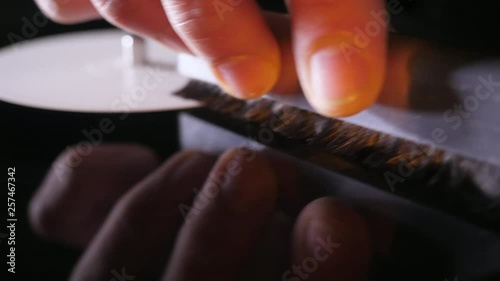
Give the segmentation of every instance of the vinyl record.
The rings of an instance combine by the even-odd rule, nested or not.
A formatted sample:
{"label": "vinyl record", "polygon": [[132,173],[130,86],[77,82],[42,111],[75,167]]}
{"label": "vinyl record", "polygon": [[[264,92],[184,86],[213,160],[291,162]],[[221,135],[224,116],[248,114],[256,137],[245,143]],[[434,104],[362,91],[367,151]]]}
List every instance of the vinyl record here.
{"label": "vinyl record", "polygon": [[142,112],[189,108],[197,105],[197,103],[172,96],[173,92],[185,86],[189,79],[176,73],[176,54],[155,42],[146,42],[145,49],[146,58],[149,63],[133,66],[125,62],[122,55],[122,41],[125,34],[119,30],[86,32],[50,37],[13,45],[0,50],[0,71],[2,78],[0,85],[0,100],[18,105],[53,110],[81,112]]}

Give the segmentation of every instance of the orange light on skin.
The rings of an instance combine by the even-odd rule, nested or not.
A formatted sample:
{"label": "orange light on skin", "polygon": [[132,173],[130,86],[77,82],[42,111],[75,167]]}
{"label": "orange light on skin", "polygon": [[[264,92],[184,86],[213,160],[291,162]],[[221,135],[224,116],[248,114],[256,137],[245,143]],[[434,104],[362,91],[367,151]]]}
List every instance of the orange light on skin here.
{"label": "orange light on skin", "polygon": [[[419,54],[428,47],[426,43],[419,40],[407,38],[400,36],[392,36],[389,45],[386,79],[380,94],[378,98],[377,103],[395,107],[406,107],[409,102],[409,94],[411,85],[412,73],[412,63]],[[290,52],[282,52],[282,59],[282,71],[279,81],[271,92],[281,95],[295,95],[299,94],[301,90],[296,71],[295,63],[294,63],[290,47],[284,48],[285,42],[279,41],[281,48]],[[355,79],[355,76],[347,79]]]}
{"label": "orange light on skin", "polygon": [[270,92],[277,93],[284,95],[290,95],[297,94],[301,92],[301,88],[297,74],[297,70],[293,54],[290,40],[286,40],[290,38],[277,37],[279,46],[280,44],[281,54],[281,71],[278,79],[273,88]]}
{"label": "orange light on skin", "polygon": [[291,95],[300,93],[301,89],[298,77],[292,45],[290,22],[290,17],[286,15],[268,12],[265,15],[267,22],[272,32],[276,39],[280,49],[281,61],[280,74],[274,86],[270,92],[275,93],[282,95]]}

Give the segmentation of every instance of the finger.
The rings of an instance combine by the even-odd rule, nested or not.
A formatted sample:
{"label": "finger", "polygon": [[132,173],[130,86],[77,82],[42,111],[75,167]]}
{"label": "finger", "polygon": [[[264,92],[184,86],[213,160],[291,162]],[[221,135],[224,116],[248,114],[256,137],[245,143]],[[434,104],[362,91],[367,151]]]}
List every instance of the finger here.
{"label": "finger", "polygon": [[281,280],[282,273],[288,266],[290,258],[290,240],[294,219],[280,211],[276,211],[265,228],[256,246],[252,252],[249,258],[245,263],[243,270],[240,274],[241,278],[236,280],[243,281],[272,281]]}
{"label": "finger", "polygon": [[[299,167],[285,155],[279,153],[274,150],[267,150],[267,149],[261,152],[272,165],[274,174],[277,182],[278,195],[276,204],[278,209],[291,218],[295,219],[303,208],[316,196],[312,198],[310,193],[315,187],[311,186],[310,181],[308,184],[304,184],[304,178]],[[275,120],[273,126],[281,126],[283,122],[288,122],[285,120]]]}
{"label": "finger", "polygon": [[90,0],[99,13],[108,21],[114,25],[129,32],[148,38],[155,40],[176,51],[190,52],[183,42],[171,27],[169,23],[166,15],[159,0],[150,0],[146,1],[138,0]]}
{"label": "finger", "polygon": [[182,213],[179,208],[192,202],[194,196],[193,189],[202,185],[208,174],[213,163],[213,158],[197,152],[183,152],[172,158],[152,174],[137,185],[121,199],[106,220],[103,226],[82,257],[72,274],[72,280],[110,280],[110,276],[122,276],[123,274],[137,276],[144,280],[157,280],[163,269],[177,232],[183,220]]}
{"label": "finger", "polygon": [[195,54],[207,60],[211,66],[222,87],[229,93],[239,98],[256,98],[268,92],[274,85],[278,78],[280,71],[280,54],[278,45],[266,23],[258,5],[252,0],[208,1],[162,0],[165,10],[174,29]]}
{"label": "finger", "polygon": [[328,1],[320,0],[289,0],[292,18],[293,45],[300,81],[306,95],[312,106],[322,114],[334,117],[352,115],[370,106],[376,99],[384,82],[385,72],[387,29],[387,22],[383,18],[387,14],[383,0]]}
{"label": "finger", "polygon": [[296,70],[294,57],[293,56],[291,40],[290,19],[289,15],[269,12],[265,12],[264,14],[271,30],[278,43],[281,55],[280,58],[281,63],[280,70],[280,74],[278,79],[271,91],[272,93],[283,94],[293,94],[300,93],[300,86]]}
{"label": "finger", "polygon": [[337,200],[330,198],[323,198],[312,202],[303,211],[295,224],[293,236],[293,266],[283,274],[283,280],[293,280],[290,278],[298,278],[302,280],[336,280],[357,281],[366,280],[371,256],[371,242],[367,228],[362,218],[350,208]]}
{"label": "finger", "polygon": [[178,281],[205,280],[208,275],[213,280],[223,281],[228,280],[237,280],[243,268],[245,262],[254,248],[264,226],[272,215],[276,197],[277,187],[271,167],[263,157],[245,149],[235,149],[224,154],[216,164],[202,190],[196,199],[190,212],[186,223],[179,233],[167,272],[163,280]]}
{"label": "finger", "polygon": [[117,200],[130,188],[153,170],[159,165],[159,159],[153,151],[142,146],[130,144],[122,144],[118,145],[103,145],[92,147],[91,153],[84,152],[82,147],[76,146],[64,152],[53,164],[42,184],[30,202],[29,211],[30,222],[36,232],[47,239],[82,247],[86,245],[94,235]]}
{"label": "finger", "polygon": [[63,24],[72,24],[84,22],[100,18],[100,15],[91,3],[90,0],[34,0],[38,6],[46,16],[56,22]]}

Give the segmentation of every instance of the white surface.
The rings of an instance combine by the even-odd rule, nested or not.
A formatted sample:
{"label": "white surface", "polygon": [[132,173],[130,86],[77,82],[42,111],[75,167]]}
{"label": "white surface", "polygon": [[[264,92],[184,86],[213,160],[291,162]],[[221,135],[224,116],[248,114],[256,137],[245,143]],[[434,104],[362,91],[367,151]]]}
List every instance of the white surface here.
{"label": "white surface", "polygon": [[[291,156],[279,153],[291,166],[295,166],[299,172],[297,176],[304,177],[303,181],[311,184],[303,187],[308,190],[320,187],[330,195],[348,202],[368,212],[379,214],[393,221],[408,225],[410,229],[418,229],[419,235],[423,235],[446,249],[455,249],[451,253],[454,257],[453,261],[457,269],[456,273],[460,281],[471,280],[481,280],[478,277],[489,272],[498,272],[500,268],[498,257],[500,250],[500,241],[498,235],[487,231],[433,209],[428,208],[363,183],[313,165]],[[179,119],[180,139],[180,144],[183,149],[190,149],[201,150],[211,153],[220,153],[234,147],[244,146],[260,150],[267,149],[261,144],[233,133],[215,125],[187,114],[181,114]]]}
{"label": "white surface", "polygon": [[211,71],[209,65],[204,61],[193,56],[180,53],[178,57],[177,71],[181,74],[188,77],[210,83],[217,84],[217,80]]}
{"label": "white surface", "polygon": [[[370,108],[356,115],[341,120],[363,127],[393,135],[420,143],[425,143],[431,146],[448,150],[488,162],[500,165],[500,58],[488,60],[472,60],[457,66],[447,65],[448,71],[443,74],[442,70],[431,65],[420,63],[419,71],[428,75],[425,79],[419,79],[417,70],[412,82],[411,95],[419,95],[418,99],[423,100],[421,108],[413,108],[409,105],[405,108],[398,108],[376,104]],[[206,63],[191,56],[183,55],[178,58],[178,70],[180,74],[213,83],[215,79]],[[271,95],[273,99],[307,110],[314,111],[303,95],[289,96]],[[480,80],[489,77],[495,82],[490,86],[492,91],[488,99],[480,101],[475,98],[476,90],[480,86],[483,94],[487,89]],[[448,118],[453,118],[453,122],[444,118],[446,111],[453,111],[456,106],[463,106],[466,114],[464,118],[458,113],[451,113]],[[433,109],[436,105],[432,96],[444,96],[444,101],[440,109]],[[477,108],[470,109],[467,100],[477,101]],[[442,134],[436,139],[434,134],[439,130]],[[458,121],[460,126],[454,127]]]}
{"label": "white surface", "polygon": [[10,46],[0,50],[0,100],[20,105],[45,109],[84,112],[143,112],[186,108],[197,106],[196,102],[182,99],[172,96],[172,92],[186,85],[189,79],[175,72],[176,55],[158,44],[147,42],[147,59],[163,66],[147,66],[133,67],[124,64],[121,55],[121,40],[124,32],[114,31],[84,32],[41,39],[18,45]]}

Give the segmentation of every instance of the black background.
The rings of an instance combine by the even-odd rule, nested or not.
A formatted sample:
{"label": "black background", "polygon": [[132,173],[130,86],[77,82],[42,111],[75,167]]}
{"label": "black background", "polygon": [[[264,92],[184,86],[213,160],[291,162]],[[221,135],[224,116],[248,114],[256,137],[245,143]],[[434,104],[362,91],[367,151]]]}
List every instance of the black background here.
{"label": "black background", "polygon": [[[81,132],[97,127],[99,122],[105,115],[53,112],[21,107],[0,102],[0,178],[6,188],[8,167],[16,167],[16,208],[18,220],[16,230],[16,277],[8,275],[0,280],[65,280],[79,254],[78,250],[65,247],[40,240],[30,230],[26,216],[27,202],[42,179],[52,160],[66,147],[85,139]],[[498,1],[463,1],[401,0],[405,8],[403,13],[393,18],[393,22],[399,32],[430,39],[445,44],[476,49],[482,52],[496,50],[500,47],[498,36]],[[177,149],[175,112],[165,113],[135,114],[116,124],[117,128],[113,133],[105,136],[105,142],[121,141],[142,143],[154,149],[164,158]],[[20,35],[24,24],[23,18],[30,20],[39,11],[31,0],[1,0],[0,5],[0,47],[6,47],[11,43],[8,34],[13,33]],[[33,38],[59,33],[90,29],[110,28],[109,24],[102,22],[95,22],[74,26],[63,26],[51,22],[36,31]],[[2,239],[0,246],[0,277],[6,272],[7,239]],[[283,9],[282,1],[264,1],[267,5]],[[0,218],[0,233],[6,233],[4,226],[5,216]],[[6,201],[7,189],[2,187],[1,199]],[[5,214],[7,205],[3,205],[5,209],[0,213]],[[1,89],[2,73],[0,73],[0,91]]]}
{"label": "black background", "polygon": [[[0,196],[2,202],[7,202],[7,167],[16,167],[16,213],[18,220],[16,227],[16,275],[7,274],[7,240],[3,239],[0,245],[0,276],[0,280],[65,280],[80,252],[78,250],[47,242],[36,237],[29,227],[26,212],[28,201],[39,184],[54,158],[69,145],[85,140],[82,130],[97,128],[100,120],[106,117],[116,120],[118,116],[95,114],[80,114],[48,111],[21,107],[0,102],[0,165],[0,177],[3,187]],[[164,113],[138,114],[131,115],[123,121],[115,122],[116,130],[103,138],[107,142],[133,142],[142,143],[154,149],[165,158],[177,149],[176,122],[176,113],[166,112]],[[30,19],[38,10],[31,0],[8,0],[8,2],[2,1],[0,12],[0,45],[6,47],[10,44],[8,37],[8,33],[22,34],[23,17]],[[51,22],[38,30],[35,37],[46,36],[58,33],[90,29],[111,28],[107,23],[97,22],[75,26],[63,26]],[[6,233],[5,224],[7,204],[3,204],[0,221],[0,233]],[[0,85],[2,80],[0,72]]]}

